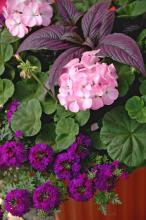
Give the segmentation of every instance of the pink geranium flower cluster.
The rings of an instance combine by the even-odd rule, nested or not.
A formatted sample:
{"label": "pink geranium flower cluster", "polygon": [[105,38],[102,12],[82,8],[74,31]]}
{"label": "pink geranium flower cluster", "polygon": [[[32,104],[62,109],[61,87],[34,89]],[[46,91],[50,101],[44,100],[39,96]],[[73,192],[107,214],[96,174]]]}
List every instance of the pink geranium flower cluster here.
{"label": "pink geranium flower cluster", "polygon": [[51,19],[53,15],[53,10],[51,6],[52,0],[6,0],[6,5],[3,9],[5,20],[6,18],[5,23],[11,34],[20,38],[22,38],[28,33],[29,29],[35,26],[41,26],[39,25],[47,26],[51,23]]}
{"label": "pink geranium flower cluster", "polygon": [[64,67],[61,75],[59,81],[59,87],[60,85],[59,91],[58,98],[61,104],[68,110],[72,112],[77,112],[81,110],[85,110],[90,109],[96,110],[101,108],[105,105],[110,105],[117,99],[119,94],[117,88],[118,84],[117,82],[117,78],[116,70],[113,64],[108,65],[105,63],[101,63],[99,58],[96,54],[100,51],[92,51],[83,53],[81,60],[76,58],[72,60]]}

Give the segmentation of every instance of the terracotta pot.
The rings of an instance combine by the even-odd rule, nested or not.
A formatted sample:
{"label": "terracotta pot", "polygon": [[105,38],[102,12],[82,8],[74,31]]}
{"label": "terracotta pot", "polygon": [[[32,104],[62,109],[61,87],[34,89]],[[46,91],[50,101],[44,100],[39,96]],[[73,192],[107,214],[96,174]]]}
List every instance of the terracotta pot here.
{"label": "terracotta pot", "polygon": [[104,216],[98,211],[98,207],[94,203],[92,200],[88,202],[82,203],[76,202],[72,200],[70,200],[64,204],[61,208],[61,212],[57,215],[56,220],[146,220],[146,210],[145,206],[146,202],[146,192],[145,188],[146,176],[146,168],[142,168],[140,169],[139,169],[131,175],[130,176],[127,180],[121,180],[116,190],[119,194],[120,197],[123,204],[118,206],[109,206],[109,212],[108,216]]}

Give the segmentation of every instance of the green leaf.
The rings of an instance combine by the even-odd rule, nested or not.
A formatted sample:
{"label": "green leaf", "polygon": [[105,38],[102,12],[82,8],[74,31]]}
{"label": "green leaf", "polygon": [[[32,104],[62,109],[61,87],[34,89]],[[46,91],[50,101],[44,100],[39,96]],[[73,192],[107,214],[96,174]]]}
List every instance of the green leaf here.
{"label": "green leaf", "polygon": [[140,123],[146,123],[146,107],[143,105],[145,105],[144,101],[141,97],[135,96],[133,96],[133,97],[129,99],[126,103],[125,108],[128,113],[129,116],[133,119],[134,119]]}
{"label": "green leaf", "polygon": [[7,102],[9,98],[11,98],[14,92],[14,86],[12,82],[10,80],[6,79],[0,79],[0,106],[2,106]]}
{"label": "green leaf", "polygon": [[33,136],[37,134],[40,131],[41,127],[41,120],[40,120],[42,113],[42,111],[40,103],[37,99],[33,99],[27,102],[23,102],[18,109],[14,114],[12,119],[11,126],[13,131],[20,130],[24,133],[25,136]]}
{"label": "green leaf", "polygon": [[91,138],[93,147],[98,150],[103,150],[107,149],[106,145],[103,144],[100,137],[100,133],[98,132],[95,132],[91,133]]}
{"label": "green leaf", "polygon": [[124,107],[117,107],[111,111],[106,114],[103,120],[103,126],[101,130],[100,136],[102,141],[107,147],[107,149],[108,153],[113,160],[118,160],[128,165],[129,166],[137,166],[141,164],[144,160],[146,149],[145,139],[146,129],[146,124],[141,124],[131,119],[123,108]]}
{"label": "green leaf", "polygon": [[64,106],[58,105],[57,106],[57,111],[54,117],[54,120],[57,121],[58,121],[63,118],[73,117],[74,115],[75,114],[69,111],[64,109],[66,108],[62,107]]}
{"label": "green leaf", "polygon": [[41,63],[39,59],[37,57],[33,56],[29,56],[28,58],[27,56],[27,59],[30,63],[33,67],[34,66],[38,67],[38,72],[41,72]]}
{"label": "green leaf", "polygon": [[60,151],[67,149],[75,140],[76,136],[79,132],[79,127],[77,123],[76,124],[73,118],[63,118],[61,119],[60,119],[56,126],[56,133],[57,137],[56,135],[57,150]]}
{"label": "green leaf", "polygon": [[142,82],[139,88],[141,95],[146,95],[146,80],[142,81]]}
{"label": "green leaf", "polygon": [[75,119],[78,123],[80,126],[84,126],[88,121],[90,117],[90,111],[88,110],[86,111],[81,111],[75,114]]}
{"label": "green leaf", "polygon": [[[34,98],[38,98],[39,100],[43,100],[45,99],[46,91],[43,86],[42,86],[39,84],[33,79],[24,79],[26,80],[19,81],[16,83],[15,90],[15,94],[14,94],[16,99],[20,101],[26,101],[30,100]],[[45,73],[40,73],[36,75],[43,84],[47,78],[47,74]]]}
{"label": "green leaf", "polygon": [[40,133],[37,137],[36,139],[36,143],[42,143],[47,144],[54,148],[55,150],[56,148],[55,139],[56,135],[55,130],[55,124],[53,123],[48,123],[50,124],[45,124],[42,128]]}
{"label": "green leaf", "polygon": [[19,38],[15,36],[16,37],[12,36],[12,34],[8,31],[9,30],[5,28],[1,33],[0,38],[0,44],[8,44],[13,43],[19,40]]}
{"label": "green leaf", "polygon": [[57,107],[57,101],[51,97],[50,96],[46,96],[44,100],[42,101],[41,102],[42,108],[44,113],[49,115],[50,114],[54,113],[56,111]]}
{"label": "green leaf", "polygon": [[123,16],[138,16],[146,12],[146,2],[145,0],[141,0],[139,1],[135,0],[135,1],[126,5],[127,6],[122,9],[118,11],[119,14]]}
{"label": "green leaf", "polygon": [[126,95],[128,91],[130,86],[131,86],[134,81],[135,77],[134,73],[132,71],[131,67],[130,67],[126,65],[120,65],[118,69],[118,74],[119,78],[118,79],[118,91],[119,89],[120,96],[124,96]]}
{"label": "green leaf", "polygon": [[143,43],[145,46],[146,34],[146,29],[144,29],[139,35],[137,41],[140,46],[143,46]]}
{"label": "green leaf", "polygon": [[9,61],[13,54],[13,47],[9,44],[0,44],[0,75],[2,75],[5,69],[4,64],[8,61]]}

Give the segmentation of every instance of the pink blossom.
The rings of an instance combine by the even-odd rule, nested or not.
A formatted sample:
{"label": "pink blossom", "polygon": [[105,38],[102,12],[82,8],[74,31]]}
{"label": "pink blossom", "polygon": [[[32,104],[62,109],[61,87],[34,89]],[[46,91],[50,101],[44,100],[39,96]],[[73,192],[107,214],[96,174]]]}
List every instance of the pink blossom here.
{"label": "pink blossom", "polygon": [[20,38],[24,37],[28,32],[31,27],[43,25],[43,26],[47,26],[51,23],[51,19],[53,15],[53,10],[51,6],[52,0],[7,0],[6,3],[5,7],[3,8],[3,12],[5,19],[5,23],[8,29],[13,36],[17,36]]}
{"label": "pink blossom", "polygon": [[98,49],[97,51],[85,52],[82,56],[81,60],[77,59],[76,58],[72,60],[63,68],[62,73],[59,80],[59,87],[60,85],[59,91],[58,98],[61,104],[68,110],[72,112],[77,112],[81,110],[85,110],[90,109],[96,110],[101,108],[105,105],[110,105],[117,99],[119,94],[117,88],[118,85],[117,80],[118,76],[117,75],[116,70],[113,64],[108,65],[105,63],[101,63],[99,57],[96,57],[96,53],[97,55],[99,51]]}
{"label": "pink blossom", "polygon": [[21,21],[21,17],[19,13],[14,13],[13,15],[7,18],[5,22],[7,27],[13,36],[19,36],[17,37],[22,38],[28,33],[28,29]]}

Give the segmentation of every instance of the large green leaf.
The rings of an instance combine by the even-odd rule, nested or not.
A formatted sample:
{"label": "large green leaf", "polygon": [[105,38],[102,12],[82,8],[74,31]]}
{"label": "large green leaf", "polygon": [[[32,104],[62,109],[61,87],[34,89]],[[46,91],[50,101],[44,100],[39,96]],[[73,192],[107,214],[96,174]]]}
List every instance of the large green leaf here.
{"label": "large green leaf", "polygon": [[12,119],[11,126],[13,131],[20,130],[24,133],[25,136],[33,136],[37,134],[40,131],[41,127],[41,120],[40,120],[42,113],[42,109],[40,103],[37,99],[33,99],[27,102],[23,102],[18,109],[14,114]]}
{"label": "large green leaf", "polygon": [[146,1],[144,0],[135,0],[135,1],[126,5],[127,6],[118,11],[118,13],[122,16],[138,16],[146,12]]}
{"label": "large green leaf", "polygon": [[130,86],[131,86],[134,81],[135,77],[134,73],[132,72],[132,68],[126,65],[121,64],[123,65],[118,65],[118,69],[117,67],[118,71],[117,70],[118,74],[118,88],[120,95],[121,96],[125,96],[128,91]]}
{"label": "large green leaf", "polygon": [[55,151],[56,147],[55,140],[56,135],[55,130],[55,125],[54,123],[51,123],[47,124],[43,125],[43,126],[40,133],[37,137],[36,139],[36,143],[44,143],[49,145],[54,148]]}
{"label": "large green leaf", "polygon": [[145,139],[146,135],[146,124],[141,124],[130,118],[126,112],[123,107],[117,107],[111,111],[106,114],[103,120],[103,126],[101,130],[100,136],[102,141],[107,147],[108,153],[113,160],[118,160],[128,165],[129,166],[137,166],[141,164],[144,161],[146,149],[146,143]]}
{"label": "large green leaf", "polygon": [[[43,86],[42,86],[37,82],[33,79],[26,79],[17,82],[15,88],[15,98],[18,100],[23,101],[27,101],[32,99],[33,98],[38,98],[40,100],[44,100],[46,93],[46,91]],[[45,81],[47,78],[48,77],[46,73],[38,73],[37,76],[42,83],[45,83]]]}
{"label": "large green leaf", "polygon": [[14,86],[12,82],[10,80],[6,79],[0,79],[0,106],[2,106],[7,102],[9,98],[11,98],[14,92]]}
{"label": "large green leaf", "polygon": [[0,75],[2,75],[5,69],[5,66],[4,66],[7,61],[9,61],[13,54],[13,47],[9,44],[0,44]]}
{"label": "large green leaf", "polygon": [[88,110],[84,111],[81,111],[75,114],[75,119],[78,123],[80,126],[84,126],[88,121],[90,117],[90,111]]}
{"label": "large green leaf", "polygon": [[129,99],[126,103],[125,108],[128,113],[129,116],[133,119],[134,119],[140,123],[146,123],[146,110],[145,103],[142,97],[137,96],[133,96],[133,97]]}
{"label": "large green leaf", "polygon": [[9,30],[5,28],[1,33],[0,36],[0,44],[8,44],[13,43],[19,40],[19,38],[15,36],[11,36],[13,35],[8,31]]}
{"label": "large green leaf", "polygon": [[79,132],[79,127],[77,123],[76,124],[73,118],[63,118],[61,119],[60,119],[56,126],[56,133],[57,137],[56,135],[57,150],[60,151],[67,149],[75,140],[76,136]]}
{"label": "large green leaf", "polygon": [[44,113],[49,115],[50,114],[54,113],[56,111],[57,107],[57,100],[53,98],[48,95],[48,96],[45,97],[41,102],[42,108]]}

